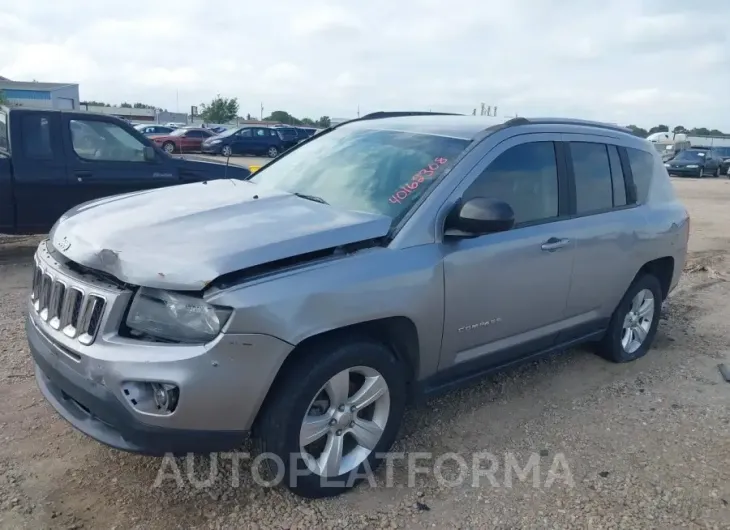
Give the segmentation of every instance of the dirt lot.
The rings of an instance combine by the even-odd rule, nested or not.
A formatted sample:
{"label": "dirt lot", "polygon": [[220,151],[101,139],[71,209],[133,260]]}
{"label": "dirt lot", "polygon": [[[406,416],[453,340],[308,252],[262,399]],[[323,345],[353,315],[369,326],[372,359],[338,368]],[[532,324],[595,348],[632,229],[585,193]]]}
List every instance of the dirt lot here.
{"label": "dirt lot", "polygon": [[[195,488],[186,480],[181,488],[171,478],[153,488],[162,461],[110,450],[78,434],[49,408],[36,389],[22,327],[24,306],[30,284],[30,263],[37,237],[3,243],[0,252],[0,528],[147,528],[481,528],[730,528],[730,384],[723,382],[716,366],[720,361],[730,362],[730,283],[730,262],[726,258],[730,243],[730,181],[724,180],[674,181],[692,216],[691,257],[679,288],[669,300],[654,348],[645,358],[627,365],[612,365],[581,349],[490,378],[479,385],[431,402],[424,408],[409,411],[397,450],[441,454],[455,451],[471,463],[473,453],[489,451],[500,466],[493,483],[483,478],[475,488],[472,477],[457,486],[446,485],[433,473],[420,476],[410,488],[405,461],[395,461],[392,488],[384,488],[384,472],[378,474],[378,488],[363,486],[342,498],[314,502],[300,500],[279,489],[256,486],[248,464],[242,463],[238,488],[230,465],[222,467],[211,487]],[[523,468],[532,452],[540,456],[539,481],[514,479],[510,488],[502,470],[510,453]],[[561,457],[564,464],[552,481],[548,471]],[[199,479],[205,478],[209,459],[199,459]]]}

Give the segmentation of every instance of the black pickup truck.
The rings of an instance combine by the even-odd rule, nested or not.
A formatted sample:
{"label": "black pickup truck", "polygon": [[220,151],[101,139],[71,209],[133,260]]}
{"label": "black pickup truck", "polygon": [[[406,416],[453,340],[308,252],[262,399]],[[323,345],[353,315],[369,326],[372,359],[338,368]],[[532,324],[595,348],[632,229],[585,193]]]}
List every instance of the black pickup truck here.
{"label": "black pickup truck", "polygon": [[72,207],[91,200],[118,194],[186,183],[224,178],[245,179],[251,174],[247,168],[221,163],[168,155],[126,122],[116,117],[83,112],[0,107],[0,234],[40,234],[48,232],[57,219]]}

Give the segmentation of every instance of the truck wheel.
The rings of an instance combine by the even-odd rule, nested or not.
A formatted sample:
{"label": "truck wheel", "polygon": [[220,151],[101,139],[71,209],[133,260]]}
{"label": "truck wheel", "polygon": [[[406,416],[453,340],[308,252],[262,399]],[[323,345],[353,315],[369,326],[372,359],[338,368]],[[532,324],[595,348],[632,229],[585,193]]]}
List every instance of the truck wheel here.
{"label": "truck wheel", "polygon": [[618,363],[633,361],[645,355],[651,346],[657,331],[663,298],[660,284],[657,278],[650,274],[643,274],[634,280],[614,312],[605,335],[597,347],[598,353],[608,360]]}
{"label": "truck wheel", "polygon": [[175,144],[172,142],[165,142],[162,147],[164,151],[170,154],[174,153],[175,149]]}
{"label": "truck wheel", "polygon": [[406,401],[405,375],[402,366],[387,346],[366,338],[343,341],[341,337],[339,341],[329,340],[316,343],[297,354],[297,360],[286,368],[277,382],[254,430],[269,477],[298,495],[309,498],[331,497],[348,490],[375,470],[394,441],[401,423]]}
{"label": "truck wheel", "polygon": [[272,146],[268,148],[267,153],[268,157],[272,158],[276,158],[277,157],[279,153],[278,149],[274,146]]}

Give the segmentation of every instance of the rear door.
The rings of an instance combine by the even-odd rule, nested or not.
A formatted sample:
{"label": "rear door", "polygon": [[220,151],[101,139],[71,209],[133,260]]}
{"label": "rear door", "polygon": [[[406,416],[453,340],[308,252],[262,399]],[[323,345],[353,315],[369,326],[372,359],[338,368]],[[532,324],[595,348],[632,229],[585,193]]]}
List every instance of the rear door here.
{"label": "rear door", "polygon": [[17,116],[11,116],[12,157],[14,180],[14,196],[16,207],[16,221],[18,230],[27,233],[45,233],[66,210],[73,201],[74,194],[68,185],[66,164],[61,137],[61,112],[34,112],[19,112]]}
{"label": "rear door", "polygon": [[62,127],[68,158],[67,172],[74,205],[90,200],[117,194],[171,185],[179,182],[178,170],[171,160],[158,153],[155,161],[144,161],[143,148],[148,145],[127,129],[103,117],[75,115],[73,119],[65,119]]}
{"label": "rear door", "polygon": [[203,140],[209,138],[212,134],[202,130],[188,130],[181,139],[181,144],[183,152],[196,151],[200,151]]}
{"label": "rear door", "polygon": [[[571,209],[574,217],[568,224],[567,236],[575,242],[575,254],[570,292],[566,315],[577,325],[572,331],[579,336],[598,331],[607,325],[612,313],[640,267],[640,254],[638,250],[646,220],[637,203],[645,193],[642,185],[636,185],[628,178],[625,168],[629,161],[622,161],[621,148],[600,136],[564,134],[566,161],[571,184]],[[570,340],[577,337],[564,336],[559,340]],[[651,161],[653,155],[646,153]]]}

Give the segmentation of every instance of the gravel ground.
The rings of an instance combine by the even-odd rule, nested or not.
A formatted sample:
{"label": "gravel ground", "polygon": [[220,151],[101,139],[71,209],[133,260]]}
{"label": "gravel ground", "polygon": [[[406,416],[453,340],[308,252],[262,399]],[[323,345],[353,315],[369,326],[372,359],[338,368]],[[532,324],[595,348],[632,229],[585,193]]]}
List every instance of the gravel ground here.
{"label": "gravel ground", "polygon": [[[434,471],[418,476],[410,484],[407,460],[395,460],[389,488],[386,470],[376,473],[376,488],[366,483],[339,499],[303,501],[281,489],[256,486],[249,462],[242,462],[239,474],[232,470],[230,460],[221,463],[209,487],[194,487],[187,478],[185,461],[166,461],[166,472],[178,465],[184,480],[180,488],[171,477],[154,486],[163,460],[130,455],[109,449],[81,436],[55,414],[36,390],[23,330],[23,313],[30,280],[30,260],[38,238],[6,239],[0,245],[0,445],[0,528],[143,528],[148,530],[179,528],[489,528],[502,529],[587,528],[730,528],[730,385],[722,380],[716,364],[730,361],[730,335],[726,323],[730,310],[730,263],[726,258],[730,243],[730,181],[679,180],[674,185],[692,213],[691,256],[678,290],[669,299],[653,351],[635,363],[614,366],[581,349],[498,375],[468,389],[452,393],[408,413],[396,451],[461,455],[468,467],[465,481],[445,484]],[[487,451],[494,457],[492,479],[472,472],[473,455]],[[505,473],[512,459],[523,469],[532,454],[539,474]],[[194,461],[199,481],[207,476],[211,459],[199,457]],[[443,478],[450,479],[457,468],[452,461],[443,466]]]}

